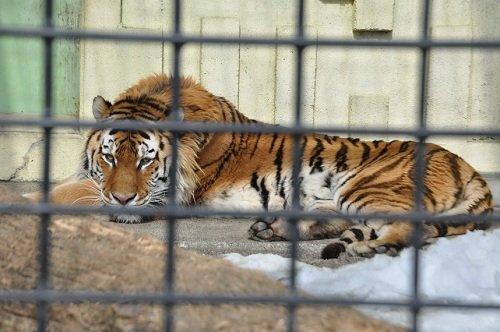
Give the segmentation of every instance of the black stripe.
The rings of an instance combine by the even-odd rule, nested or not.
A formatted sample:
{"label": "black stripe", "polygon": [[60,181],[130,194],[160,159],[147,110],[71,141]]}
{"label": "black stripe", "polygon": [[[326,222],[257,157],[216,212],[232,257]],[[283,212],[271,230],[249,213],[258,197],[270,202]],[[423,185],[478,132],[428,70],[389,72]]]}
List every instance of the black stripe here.
{"label": "black stripe", "polygon": [[94,149],[92,150],[90,155],[91,157],[89,160],[89,165],[90,169],[94,171],[95,166],[94,164],[98,162],[96,162],[97,156],[100,152],[102,149],[101,148],[97,149]]}
{"label": "black stripe", "polygon": [[347,238],[343,237],[345,238],[340,238],[339,240],[344,242],[348,244],[354,243],[352,242],[354,241],[349,238]]}
{"label": "black stripe", "polygon": [[363,178],[357,183],[352,186],[350,190],[345,193],[344,192],[343,198],[339,201],[341,207],[348,199],[349,199],[351,195],[359,190],[361,190],[365,185],[369,183],[376,178],[378,178],[380,175],[393,168],[402,161],[405,157],[403,156],[391,163],[386,165],[376,172],[371,174],[370,175]]}
{"label": "black stripe", "polygon": [[85,154],[83,162],[83,169],[86,171],[90,170],[89,169],[89,161],[87,156]]}
{"label": "black stripe", "polygon": [[433,224],[433,226],[437,229],[439,237],[446,236],[448,232],[448,225],[447,225],[443,222],[438,222]]}
{"label": "black stripe", "polygon": [[285,201],[285,207],[286,205],[286,198],[285,189],[286,177],[284,177],[280,184],[280,189],[279,193],[280,197],[282,197]]}
{"label": "black stripe", "polygon": [[331,182],[333,175],[332,173],[328,173],[324,180],[324,182],[323,187],[328,188],[330,188],[332,184]]}
{"label": "black stripe", "polygon": [[336,161],[337,159],[336,166],[336,170],[339,172],[344,171],[348,168],[346,163],[347,159],[347,153],[348,149],[347,145],[343,142],[341,144],[341,148],[337,151],[336,156]]}
{"label": "black stripe", "polygon": [[263,207],[266,211],[268,209],[269,199],[269,192],[266,187],[265,184],[265,177],[263,177],[260,184],[261,190],[260,194],[261,196],[261,202],[263,206]]}
{"label": "black stripe", "polygon": [[[114,121],[119,120],[134,120],[143,119],[152,121],[156,121],[160,119],[155,115],[145,109],[141,110],[136,109],[132,109],[129,111],[125,111],[122,109],[119,110],[113,111],[109,114],[109,117],[113,117]],[[123,117],[118,117],[114,118],[116,116],[125,116]]]}
{"label": "black stripe", "polygon": [[137,133],[142,137],[145,139],[148,139],[149,141],[150,137],[149,134],[148,134],[145,132],[141,130],[138,130]]}
{"label": "black stripe", "polygon": [[[240,123],[244,123],[245,121],[244,117],[243,117],[242,113],[236,110],[236,114]],[[231,103],[230,105],[228,101],[228,105],[229,104],[231,109],[235,109],[235,108]]]}
{"label": "black stripe", "polygon": [[[384,147],[382,149],[372,160],[373,161],[377,160],[384,156],[388,151],[388,147],[393,143],[391,142],[383,142],[386,143]],[[378,145],[377,146],[378,148]]]}
{"label": "black stripe", "polygon": [[424,197],[428,199],[434,208],[437,204],[437,203],[434,197],[434,194],[430,188],[429,188],[426,183],[424,191]]}
{"label": "black stripe", "polygon": [[427,159],[431,159],[429,158],[431,157],[435,154],[443,152],[448,153],[450,152],[448,151],[443,148],[440,148],[426,152],[425,156],[426,156]]}
{"label": "black stripe", "polygon": [[360,164],[358,165],[362,165],[363,164],[369,159],[371,150],[369,146],[369,145],[364,142],[362,142],[363,150],[362,158]]}
{"label": "black stripe", "polygon": [[302,150],[300,151],[305,151],[306,145],[307,147],[308,140],[307,136],[303,136],[302,141]]}
{"label": "black stripe", "polygon": [[275,142],[278,137],[278,133],[273,133],[272,140],[269,150],[269,153],[271,153],[274,148]]}
{"label": "black stripe", "polygon": [[406,141],[402,143],[400,147],[399,152],[404,152],[408,149],[410,142],[408,141]]}
{"label": "black stripe", "polygon": [[121,132],[126,133],[130,135],[138,134],[142,137],[146,139],[150,139],[150,135],[145,132],[141,130],[126,130],[112,129],[109,133],[109,135],[114,135]]}
{"label": "black stripe", "polygon": [[126,111],[122,109],[114,111],[113,111],[110,113],[109,113],[108,117],[116,115],[131,115],[131,112],[130,111]]}
{"label": "black stripe", "polygon": [[109,135],[114,135],[119,132],[123,130],[113,129],[109,132]]}
{"label": "black stripe", "polygon": [[359,212],[367,206],[371,205],[372,204],[380,204],[381,201],[385,202],[389,206],[394,209],[398,208],[401,210],[406,211],[410,211],[413,207],[413,201],[410,205],[407,201],[398,200],[398,201],[394,199],[394,198],[390,200],[386,200],[387,194],[383,193],[379,193],[384,195],[382,197],[378,196],[371,196],[370,199],[366,200],[356,208],[356,212]]}
{"label": "black stripe", "polygon": [[362,241],[364,240],[364,236],[363,231],[355,228],[350,228],[352,229],[349,229],[353,234],[355,237],[357,241]]}
{"label": "black stripe", "polygon": [[398,184],[400,185],[395,185],[391,190],[397,195],[401,195],[405,196],[409,194],[413,194],[413,187],[409,185],[403,184]]}
{"label": "black stripe", "polygon": [[[224,105],[229,108],[230,113],[231,117],[231,122],[234,123],[236,122],[236,118],[237,114],[235,114],[240,112],[236,112],[234,108],[230,106],[226,101],[224,104]],[[221,103],[221,101],[218,102]]]}
{"label": "black stripe", "polygon": [[252,172],[252,177],[250,183],[253,189],[254,188],[258,193],[260,190],[260,188],[257,181],[258,179],[258,175],[255,171],[253,174]]}
{"label": "black stripe", "polygon": [[322,172],[323,170],[323,162],[324,158],[320,157],[321,153],[325,150],[322,140],[318,138],[316,138],[316,144],[309,162],[309,166],[313,166],[310,172],[311,175],[317,171]]}
{"label": "black stripe", "polygon": [[467,208],[467,212],[471,215],[474,211],[476,209],[482,204],[486,202],[490,202],[492,198],[492,195],[488,192],[481,198],[472,202],[473,204]]}
{"label": "black stripe", "polygon": [[311,157],[309,161],[309,166],[312,166],[316,158],[324,151],[324,147],[322,142],[319,138],[315,138],[316,142],[316,145],[313,150],[312,153]]}
{"label": "black stripe", "polygon": [[474,172],[470,181],[469,182],[469,183],[473,180],[479,181],[482,187],[486,187],[488,186],[485,180],[475,171]]}
{"label": "black stripe", "polygon": [[341,185],[337,186],[338,189],[336,190],[339,190],[350,180],[355,177],[359,175],[359,173],[357,172],[352,173],[354,174],[349,175],[349,177],[348,177],[343,181]]}
{"label": "black stripe", "polygon": [[[354,204],[360,201],[366,197],[371,196],[375,193],[372,192],[366,191],[358,195],[354,200],[351,200],[346,208],[346,210],[347,210]],[[364,206],[365,205],[362,205],[357,207],[357,211],[359,212]],[[366,190],[366,188],[362,188],[364,189]]]}
{"label": "black stripe", "polygon": [[262,135],[262,133],[258,133],[257,136],[257,137],[254,147],[250,156],[250,158],[254,158],[253,157],[257,149],[260,139]]}
{"label": "black stripe", "polygon": [[[224,123],[225,122],[227,121],[226,113],[222,103],[221,104],[220,98],[217,98],[216,100],[219,107],[220,112],[222,115]],[[234,121],[234,116],[233,118],[233,123]]]}
{"label": "black stripe", "polygon": [[139,112],[141,113],[134,114],[134,118],[130,120],[138,119],[136,118],[138,118],[151,121],[157,121],[159,120],[158,117],[153,115],[149,113],[143,112]]}
{"label": "black stripe", "polygon": [[283,157],[283,151],[285,139],[285,136],[283,136],[279,147],[276,153],[276,156],[274,160],[274,164],[276,167],[276,177],[275,175],[276,181],[276,188],[277,192],[279,189],[279,185],[281,180],[281,176]]}
{"label": "black stripe", "polygon": [[[200,187],[199,190],[197,188],[197,195],[200,195],[202,191],[208,188],[219,178],[221,173],[225,167],[225,166],[233,154],[235,156],[236,139],[236,135],[233,131],[230,145],[224,152],[222,156],[211,162],[206,165],[201,165],[202,168],[206,167],[219,161],[219,165],[210,179],[206,181],[203,188]],[[231,120],[234,124],[234,113],[231,109],[230,115],[232,116]],[[216,101],[220,104],[220,100],[216,98]]]}
{"label": "black stripe", "polygon": [[[144,94],[138,97],[134,98],[129,96],[116,102],[113,106],[113,108],[131,108],[134,106],[140,106],[145,105],[155,109],[162,112],[168,116],[171,109],[165,104],[159,100]],[[119,107],[117,106],[123,103],[127,103],[132,105],[124,107]]]}
{"label": "black stripe", "polygon": [[322,157],[318,157],[312,168],[310,172],[310,174],[312,174],[316,172],[322,172],[324,171],[323,164],[323,159]]}
{"label": "black stripe", "polygon": [[458,157],[455,155],[448,155],[448,161],[449,159],[451,173],[453,176],[456,188],[456,190],[454,194],[454,197],[456,201],[453,207],[452,208],[456,206],[456,204],[458,204],[462,197],[464,187],[461,178],[461,173],[460,166],[458,162]]}
{"label": "black stripe", "polygon": [[209,133],[205,132],[201,132],[203,133],[199,133],[200,137],[201,137],[199,145],[200,149],[201,149],[206,146],[206,145],[211,137]]}
{"label": "black stripe", "polygon": [[361,140],[358,138],[354,138],[348,137],[347,140],[355,146],[357,146],[357,143]]}

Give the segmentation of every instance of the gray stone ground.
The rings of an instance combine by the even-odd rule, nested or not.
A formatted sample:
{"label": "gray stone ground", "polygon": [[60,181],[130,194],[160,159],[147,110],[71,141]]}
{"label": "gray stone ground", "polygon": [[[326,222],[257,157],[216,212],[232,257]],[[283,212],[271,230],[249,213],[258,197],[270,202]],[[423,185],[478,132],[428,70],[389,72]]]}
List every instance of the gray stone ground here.
{"label": "gray stone ground", "polygon": [[[178,246],[209,255],[218,256],[229,253],[239,253],[243,255],[262,253],[268,253],[277,254],[285,257],[290,255],[290,242],[261,242],[249,240],[247,236],[247,230],[252,223],[252,219],[208,218],[210,219],[191,218],[177,221],[176,226],[177,230],[176,239]],[[358,261],[363,258],[344,257],[334,260],[323,260],[319,257],[322,248],[331,240],[317,240],[313,241],[303,241],[299,243],[299,260],[318,266],[336,267]],[[121,224],[121,226],[142,234],[149,234],[160,239],[167,239],[167,228],[166,221],[155,221],[141,224],[127,225]],[[40,184],[34,183],[0,182],[18,193],[25,193],[39,190]],[[486,179],[492,188],[494,197],[500,197],[500,176],[491,176]],[[500,216],[500,211],[497,207],[496,214]]]}

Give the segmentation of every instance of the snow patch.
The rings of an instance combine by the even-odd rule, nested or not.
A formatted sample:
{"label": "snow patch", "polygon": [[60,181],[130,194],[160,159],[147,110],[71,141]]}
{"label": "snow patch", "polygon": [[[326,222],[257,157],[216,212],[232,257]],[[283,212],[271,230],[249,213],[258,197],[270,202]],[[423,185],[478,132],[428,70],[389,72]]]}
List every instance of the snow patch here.
{"label": "snow patch", "polygon": [[[420,295],[423,300],[437,300],[452,303],[465,303],[470,302],[488,304],[500,304],[500,228],[490,231],[478,231],[454,238],[440,238],[436,243],[421,251]],[[360,300],[406,300],[412,298],[412,285],[413,249],[404,249],[398,257],[391,257],[384,255],[378,255],[371,259],[335,269],[317,267],[297,261],[297,286],[307,292],[318,297],[328,295]],[[439,332],[500,331],[500,310],[496,309],[479,310],[463,309],[441,309],[430,308],[422,310],[419,316],[420,331]],[[289,278],[290,259],[271,254],[258,254],[247,257],[234,253],[223,256],[240,267],[262,271],[277,280],[286,282]],[[363,307],[364,311],[397,324],[408,326],[411,318],[407,309],[380,307],[367,309]]]}

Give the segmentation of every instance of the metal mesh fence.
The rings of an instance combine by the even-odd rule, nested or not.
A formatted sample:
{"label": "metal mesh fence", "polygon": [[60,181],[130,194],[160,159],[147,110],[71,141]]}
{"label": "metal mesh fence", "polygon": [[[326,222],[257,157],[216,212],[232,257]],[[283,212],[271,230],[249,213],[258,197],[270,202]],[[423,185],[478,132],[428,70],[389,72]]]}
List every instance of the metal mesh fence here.
{"label": "metal mesh fence", "polygon": [[[201,37],[183,34],[181,30],[181,0],[175,0],[173,15],[174,28],[172,33],[161,35],[157,34],[71,30],[55,28],[53,24],[53,1],[45,0],[44,25],[38,28],[0,26],[0,36],[18,37],[21,42],[23,38],[40,38],[44,44],[44,101],[43,117],[37,120],[1,119],[0,126],[26,126],[44,128],[43,179],[43,201],[39,204],[24,206],[0,204],[0,213],[33,213],[41,215],[40,234],[40,275],[37,291],[7,290],[0,291],[0,301],[36,302],[38,306],[38,331],[45,331],[48,323],[48,303],[55,302],[97,301],[107,303],[162,303],[167,308],[183,303],[206,304],[237,303],[253,304],[258,303],[285,305],[288,309],[288,332],[295,329],[295,309],[299,306],[310,305],[333,306],[341,305],[396,306],[409,308],[413,313],[412,330],[419,331],[419,312],[424,308],[500,309],[499,304],[467,303],[448,303],[441,301],[424,300],[419,297],[420,281],[420,259],[418,250],[414,251],[412,282],[413,295],[410,301],[363,301],[334,297],[305,299],[297,296],[296,274],[297,244],[297,221],[306,218],[322,218],[326,215],[301,210],[299,205],[300,141],[301,135],[313,132],[344,134],[405,135],[413,136],[418,142],[416,176],[415,211],[409,214],[384,216],[387,220],[405,219],[415,223],[414,246],[418,248],[419,239],[422,235],[422,221],[444,221],[445,217],[428,215],[422,209],[424,163],[423,154],[423,144],[429,136],[458,136],[481,135],[500,137],[500,130],[431,130],[426,127],[425,113],[426,88],[429,51],[435,48],[459,49],[464,48],[500,49],[500,41],[433,40],[428,36],[431,0],[424,0],[421,38],[415,41],[387,40],[308,39],[304,33],[304,0],[296,0],[296,31],[294,36],[280,39],[263,37]],[[181,208],[172,199],[161,213],[168,218],[168,254],[165,275],[165,291],[160,293],[126,293],[64,292],[51,290],[48,282],[51,271],[49,257],[51,244],[48,228],[52,214],[59,213],[71,214],[100,213],[106,214],[123,213],[123,209],[108,207],[96,208],[57,206],[49,204],[50,164],[52,147],[51,134],[54,128],[60,127],[81,128],[104,128],[110,124],[54,119],[52,113],[54,96],[53,85],[53,40],[58,39],[81,39],[162,42],[174,46],[173,60],[174,96],[172,109],[179,110],[180,70],[180,53],[184,45],[195,43],[213,44],[280,45],[293,46],[296,50],[295,111],[295,123],[293,127],[244,126],[175,122],[147,124],[123,122],[112,126],[118,129],[136,129],[145,128],[171,131],[176,139],[185,131],[286,133],[294,135],[295,143],[292,179],[294,184],[292,209],[285,211],[256,212],[252,211],[219,211],[203,208]],[[375,47],[420,49],[418,128],[413,130],[393,129],[357,129],[337,127],[317,127],[313,130],[302,125],[303,51],[310,46],[369,48]],[[292,225],[294,237],[290,243],[291,255],[289,294],[280,297],[248,296],[226,296],[185,294],[177,292],[174,282],[175,273],[174,244],[177,219],[192,216],[206,217],[213,216],[248,217],[286,217]],[[170,197],[175,197],[178,153],[178,143],[174,138],[171,175]],[[173,328],[172,310],[165,310],[165,330],[170,332]],[[159,211],[145,208],[137,209],[132,213],[147,216],[158,215]],[[491,222],[495,220],[494,216],[474,216],[475,221]],[[380,215],[356,215],[357,218],[376,218]],[[468,220],[469,216],[459,216],[454,220],[461,222]],[[355,215],[343,214],[346,219]]]}

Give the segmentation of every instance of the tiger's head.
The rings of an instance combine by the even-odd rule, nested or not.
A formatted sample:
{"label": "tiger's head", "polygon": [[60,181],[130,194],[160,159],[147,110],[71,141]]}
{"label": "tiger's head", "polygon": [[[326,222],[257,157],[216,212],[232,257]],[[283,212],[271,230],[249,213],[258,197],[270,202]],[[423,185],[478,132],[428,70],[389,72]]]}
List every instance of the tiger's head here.
{"label": "tiger's head", "polygon": [[[169,173],[171,162],[173,136],[170,132],[155,130],[119,130],[111,128],[92,130],[88,136],[81,174],[93,180],[100,193],[100,200],[106,205],[125,206],[132,209],[143,206],[162,206],[168,201]],[[128,120],[151,123],[171,120],[172,88],[172,79],[163,74],[146,77],[117,97],[113,104],[98,95],[93,102],[93,114],[97,121],[109,122],[111,127],[114,122]],[[199,168],[198,161],[199,153],[212,137],[211,133],[187,132],[180,135],[178,147],[178,161],[176,171],[176,183],[177,201],[182,204],[191,202],[193,192],[199,182]],[[219,122],[223,120],[219,102],[199,84],[189,78],[183,78],[181,82],[180,103],[184,112],[183,121],[208,122]],[[141,222],[143,218],[133,215],[114,216],[116,221],[130,223]]]}
{"label": "tiger's head", "polygon": [[[153,130],[121,130],[107,128],[92,131],[89,135],[86,146],[84,165],[87,175],[99,185],[101,201],[107,205],[125,206],[133,209],[134,207],[163,205],[167,202],[169,162],[171,154],[170,133]],[[132,116],[134,112],[129,109],[130,115],[126,115],[127,107],[123,104],[115,106],[98,96],[94,99],[93,108],[94,115],[98,121],[119,121],[124,119],[146,121]],[[119,215],[114,218],[119,222],[133,223],[142,221],[139,216],[129,215]]]}
{"label": "tiger's head", "polygon": [[[88,135],[83,165],[86,175],[93,180],[100,190],[100,199],[104,205],[124,206],[128,208],[161,206],[168,202],[169,172],[171,161],[171,144],[172,136],[169,132],[154,130],[124,130],[107,128],[94,130]],[[133,120],[143,122],[159,121],[167,119],[148,119],[143,115],[152,114],[153,109],[148,109],[154,102],[157,107],[162,107],[160,101],[142,96],[137,99],[116,102],[112,104],[98,95],[93,101],[93,113],[97,121],[113,122],[125,120]],[[179,151],[177,178],[177,189],[182,203],[182,193],[196,181],[193,177],[193,151],[186,153],[186,146],[189,150],[189,144],[184,144]],[[114,215],[115,221],[125,223],[137,223],[143,221],[139,215]],[[164,108],[163,113],[168,112]]]}

